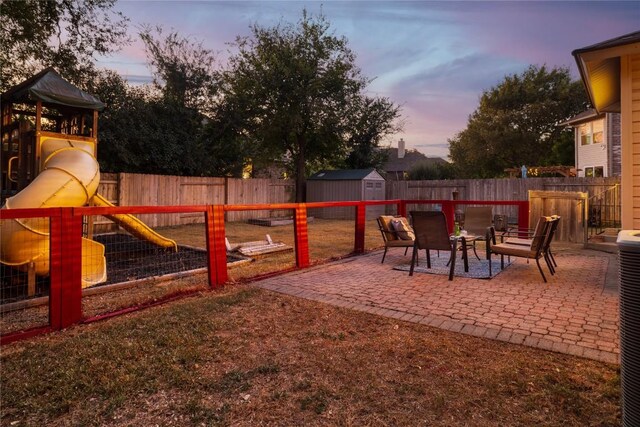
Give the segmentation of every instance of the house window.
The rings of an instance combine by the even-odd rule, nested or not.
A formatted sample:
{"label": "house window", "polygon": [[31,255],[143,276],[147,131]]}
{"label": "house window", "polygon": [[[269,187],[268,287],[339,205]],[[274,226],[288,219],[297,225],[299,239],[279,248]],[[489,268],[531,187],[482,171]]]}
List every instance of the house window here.
{"label": "house window", "polygon": [[586,167],[585,170],[585,177],[603,177],[604,175],[604,170],[603,166],[597,166],[593,167]]}
{"label": "house window", "polygon": [[579,132],[581,145],[585,145],[596,144],[604,142],[604,120],[599,120],[584,124],[579,127]]}

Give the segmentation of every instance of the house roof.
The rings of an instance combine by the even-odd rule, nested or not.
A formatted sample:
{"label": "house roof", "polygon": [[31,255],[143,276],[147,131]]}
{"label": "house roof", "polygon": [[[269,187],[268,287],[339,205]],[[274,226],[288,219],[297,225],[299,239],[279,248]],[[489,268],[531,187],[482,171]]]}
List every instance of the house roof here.
{"label": "house roof", "polygon": [[620,46],[633,43],[640,42],[640,31],[627,34],[611,39],[588,46],[583,48],[575,49],[572,53],[573,56],[587,52]]}
{"label": "house roof", "polygon": [[620,112],[620,94],[621,82],[620,77],[621,73],[620,56],[640,54],[640,31],[637,31],[572,51],[577,64],[585,87],[592,104],[598,112]]}
{"label": "house roof", "polygon": [[104,109],[104,104],[97,98],[83,91],[65,80],[51,67],[49,67],[30,78],[4,92],[1,96],[2,102],[33,102],[40,101],[46,104],[53,104],[100,111]]}
{"label": "house roof", "polygon": [[373,167],[368,169],[337,170],[322,170],[310,176],[307,180],[324,180],[328,181],[343,180],[361,180],[365,179],[380,180],[385,180]]}
{"label": "house roof", "polygon": [[591,108],[559,124],[559,126],[576,126],[580,124],[592,121],[598,119],[602,118],[606,115],[603,113],[598,113],[595,109]]}
{"label": "house roof", "polygon": [[398,148],[387,148],[388,158],[387,162],[383,165],[383,169],[387,172],[405,172],[411,170],[416,164],[435,164],[446,163],[446,160],[439,157],[428,157],[416,150],[406,150],[404,158],[398,158]]}

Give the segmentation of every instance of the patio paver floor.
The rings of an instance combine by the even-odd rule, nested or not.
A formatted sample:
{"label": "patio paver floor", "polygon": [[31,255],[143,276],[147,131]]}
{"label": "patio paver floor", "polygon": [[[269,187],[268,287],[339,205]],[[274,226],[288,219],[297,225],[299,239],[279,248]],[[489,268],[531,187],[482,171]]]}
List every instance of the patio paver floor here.
{"label": "patio paver floor", "polygon": [[393,270],[393,266],[408,263],[410,258],[402,255],[403,251],[389,251],[384,264],[380,264],[382,253],[376,252],[278,276],[255,282],[255,286],[274,291],[351,309],[423,324],[451,331],[569,354],[612,363],[619,363],[619,324],[617,291],[611,289],[612,272],[609,264],[613,263],[611,255],[592,251],[572,250],[561,250],[555,253],[558,266],[556,275],[547,274],[548,283],[543,282],[535,264],[519,259],[491,280],[456,277],[448,282],[447,276],[421,273],[410,278],[406,272]]}

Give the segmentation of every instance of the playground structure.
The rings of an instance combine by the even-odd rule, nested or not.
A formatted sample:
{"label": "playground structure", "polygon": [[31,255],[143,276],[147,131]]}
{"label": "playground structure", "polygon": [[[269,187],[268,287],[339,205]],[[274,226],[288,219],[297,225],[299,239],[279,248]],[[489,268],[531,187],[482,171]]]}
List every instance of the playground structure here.
{"label": "playground structure", "polygon": [[[62,79],[54,69],[48,68],[2,94],[2,150],[0,186],[2,209],[44,208],[51,207],[114,206],[96,192],[101,178],[97,160],[98,128],[98,112],[105,108],[101,101]],[[47,276],[50,270],[49,249],[49,220],[44,218],[9,219],[0,223],[0,263],[28,273],[29,281],[35,280],[35,276]],[[92,240],[92,223],[89,219],[82,242],[82,288],[103,283],[106,279],[106,263],[103,245]],[[137,218],[128,214],[115,214],[106,216],[136,237],[162,247],[177,250],[176,242],[161,236]]]}

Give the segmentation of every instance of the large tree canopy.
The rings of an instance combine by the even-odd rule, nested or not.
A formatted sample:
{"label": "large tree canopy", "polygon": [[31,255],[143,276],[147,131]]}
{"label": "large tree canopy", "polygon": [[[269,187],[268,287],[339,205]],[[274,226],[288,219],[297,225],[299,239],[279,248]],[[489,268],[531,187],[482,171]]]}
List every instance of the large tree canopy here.
{"label": "large tree canopy", "polygon": [[154,85],[163,95],[165,101],[183,107],[194,109],[203,113],[211,108],[211,104],[216,91],[216,73],[214,69],[215,62],[213,53],[203,47],[202,43],[180,36],[177,32],[172,31],[165,35],[162,27],[145,27],[139,35],[144,43],[149,65],[154,75]]}
{"label": "large tree canopy", "polygon": [[159,27],[154,30],[144,28],[140,35],[145,45],[150,68],[155,76],[154,85],[140,88],[129,86],[115,75],[107,73],[100,76],[94,89],[95,93],[104,99],[107,108],[100,118],[100,163],[105,171],[135,172],[180,175],[240,175],[243,164],[238,165],[233,147],[221,144],[210,124],[212,120],[206,115],[211,113],[216,85],[216,75],[213,68],[214,56],[198,42],[183,38],[173,31],[165,36]]}
{"label": "large tree canopy", "polygon": [[[284,160],[296,178],[296,201],[303,201],[307,172],[312,169],[344,161],[351,151],[349,138],[365,138],[364,133],[371,130],[365,126],[358,130],[350,127],[359,104],[367,107],[363,115],[376,115],[385,122],[379,125],[382,133],[390,130],[389,124],[399,115],[398,108],[388,101],[363,101],[363,92],[369,81],[362,76],[345,38],[337,37],[329,32],[329,24],[323,16],[309,17],[305,11],[296,25],[282,23],[270,28],[252,25],[252,36],[235,40],[239,52],[230,58],[230,67],[224,75],[222,86],[222,111],[226,116],[219,116],[218,123],[229,123],[226,129],[235,131],[235,138],[246,140],[253,151],[249,153],[254,164],[262,164],[276,160]],[[352,140],[352,144],[366,144],[376,140],[376,135],[364,142]],[[375,113],[375,108],[390,110],[388,114]],[[360,136],[355,136],[354,131],[363,132]]]}
{"label": "large tree canopy", "polygon": [[96,74],[94,63],[97,56],[108,54],[115,51],[128,42],[126,31],[127,19],[120,13],[113,10],[114,0],[14,0],[3,1],[0,10],[0,74],[0,87],[2,91],[22,81],[48,66],[54,66],[64,78],[84,87]]}
{"label": "large tree canopy", "polygon": [[563,121],[587,108],[587,97],[579,81],[572,82],[568,69],[531,66],[521,74],[506,76],[501,83],[482,94],[479,106],[469,119],[467,128],[449,140],[451,159],[455,167],[457,176],[486,178],[504,176],[504,169],[523,165],[538,166],[562,163],[573,164],[573,140],[571,132],[557,125]]}

